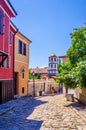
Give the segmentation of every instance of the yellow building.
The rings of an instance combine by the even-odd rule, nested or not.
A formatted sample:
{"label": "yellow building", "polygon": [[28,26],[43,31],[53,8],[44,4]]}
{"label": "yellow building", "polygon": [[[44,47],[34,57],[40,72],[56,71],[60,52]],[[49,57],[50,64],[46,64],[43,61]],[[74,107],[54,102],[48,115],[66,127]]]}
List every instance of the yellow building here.
{"label": "yellow building", "polygon": [[31,42],[31,40],[30,40],[22,34],[19,32],[17,32],[15,36],[15,54],[14,59],[15,59],[14,63],[14,67],[15,77],[14,75],[15,81],[15,85],[14,89],[15,93],[13,94],[20,96],[26,96],[27,94],[28,77],[28,73],[29,59],[29,46]]}

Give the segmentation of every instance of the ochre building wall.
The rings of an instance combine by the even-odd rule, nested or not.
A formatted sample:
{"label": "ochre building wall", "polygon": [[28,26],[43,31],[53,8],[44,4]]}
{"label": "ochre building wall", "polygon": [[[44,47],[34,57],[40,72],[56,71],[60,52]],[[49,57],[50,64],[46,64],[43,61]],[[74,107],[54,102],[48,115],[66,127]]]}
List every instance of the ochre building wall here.
{"label": "ochre building wall", "polygon": [[[28,74],[28,64],[26,64],[19,62],[16,61],[15,64],[15,72],[18,72],[18,83],[17,86],[18,84],[17,88],[18,94],[20,96],[26,96],[27,94],[27,88]],[[25,71],[24,80],[22,77],[22,71],[21,73],[22,66],[23,67]],[[22,93],[22,87],[24,87],[24,93]]]}
{"label": "ochre building wall", "polygon": [[[17,81],[15,88],[16,86],[17,94],[20,96],[26,96],[27,94],[27,89],[28,75],[29,60],[29,44],[32,42],[30,41],[20,33],[17,33],[15,39],[15,61],[14,70],[16,74],[17,72],[17,79],[16,83]],[[26,44],[26,55],[20,54],[18,52],[18,46],[19,40],[20,40]],[[22,78],[22,71],[24,68],[24,78]],[[22,88],[24,88],[24,92],[22,92]]]}

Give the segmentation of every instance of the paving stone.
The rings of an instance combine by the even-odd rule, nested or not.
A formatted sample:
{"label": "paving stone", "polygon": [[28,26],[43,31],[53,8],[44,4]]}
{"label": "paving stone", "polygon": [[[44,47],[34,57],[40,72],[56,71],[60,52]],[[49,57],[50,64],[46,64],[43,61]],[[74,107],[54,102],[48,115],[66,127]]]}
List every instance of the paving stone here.
{"label": "paving stone", "polygon": [[83,130],[86,130],[86,126],[85,127],[84,125]]}
{"label": "paving stone", "polygon": [[[82,106],[78,105],[78,109],[75,101],[75,103],[73,106],[71,102],[68,102],[66,101],[64,96],[62,95],[54,95],[56,96],[51,96],[35,97],[37,98],[31,97],[26,97],[20,98],[16,100],[13,100],[3,105],[0,105],[0,113],[4,112],[2,111],[7,111],[3,114],[1,114],[0,119],[0,130],[86,130],[86,121],[85,123],[86,116],[83,115],[86,115],[86,108]],[[11,108],[13,109],[10,109]]]}

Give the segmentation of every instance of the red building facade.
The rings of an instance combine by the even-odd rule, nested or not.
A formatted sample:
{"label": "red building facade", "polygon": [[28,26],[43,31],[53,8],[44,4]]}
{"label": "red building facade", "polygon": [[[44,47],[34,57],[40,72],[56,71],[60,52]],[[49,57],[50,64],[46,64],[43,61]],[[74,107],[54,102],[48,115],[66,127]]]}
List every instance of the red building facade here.
{"label": "red building facade", "polygon": [[13,87],[14,75],[13,77],[14,73],[14,40],[15,34],[17,31],[16,27],[13,24],[10,20],[11,18],[16,16],[17,14],[16,12],[9,1],[10,0],[0,0],[0,103],[3,103],[13,98],[14,93],[13,90],[14,90]]}

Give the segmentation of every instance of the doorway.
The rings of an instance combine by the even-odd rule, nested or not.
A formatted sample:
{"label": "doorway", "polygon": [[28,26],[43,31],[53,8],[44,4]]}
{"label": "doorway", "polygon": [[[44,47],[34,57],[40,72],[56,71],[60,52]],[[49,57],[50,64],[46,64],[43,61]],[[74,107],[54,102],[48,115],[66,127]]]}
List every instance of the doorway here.
{"label": "doorway", "polygon": [[17,72],[15,72],[15,82],[14,91],[14,95],[17,95],[18,93],[19,80],[19,73]]}
{"label": "doorway", "polygon": [[2,82],[0,82],[0,104],[2,104]]}

